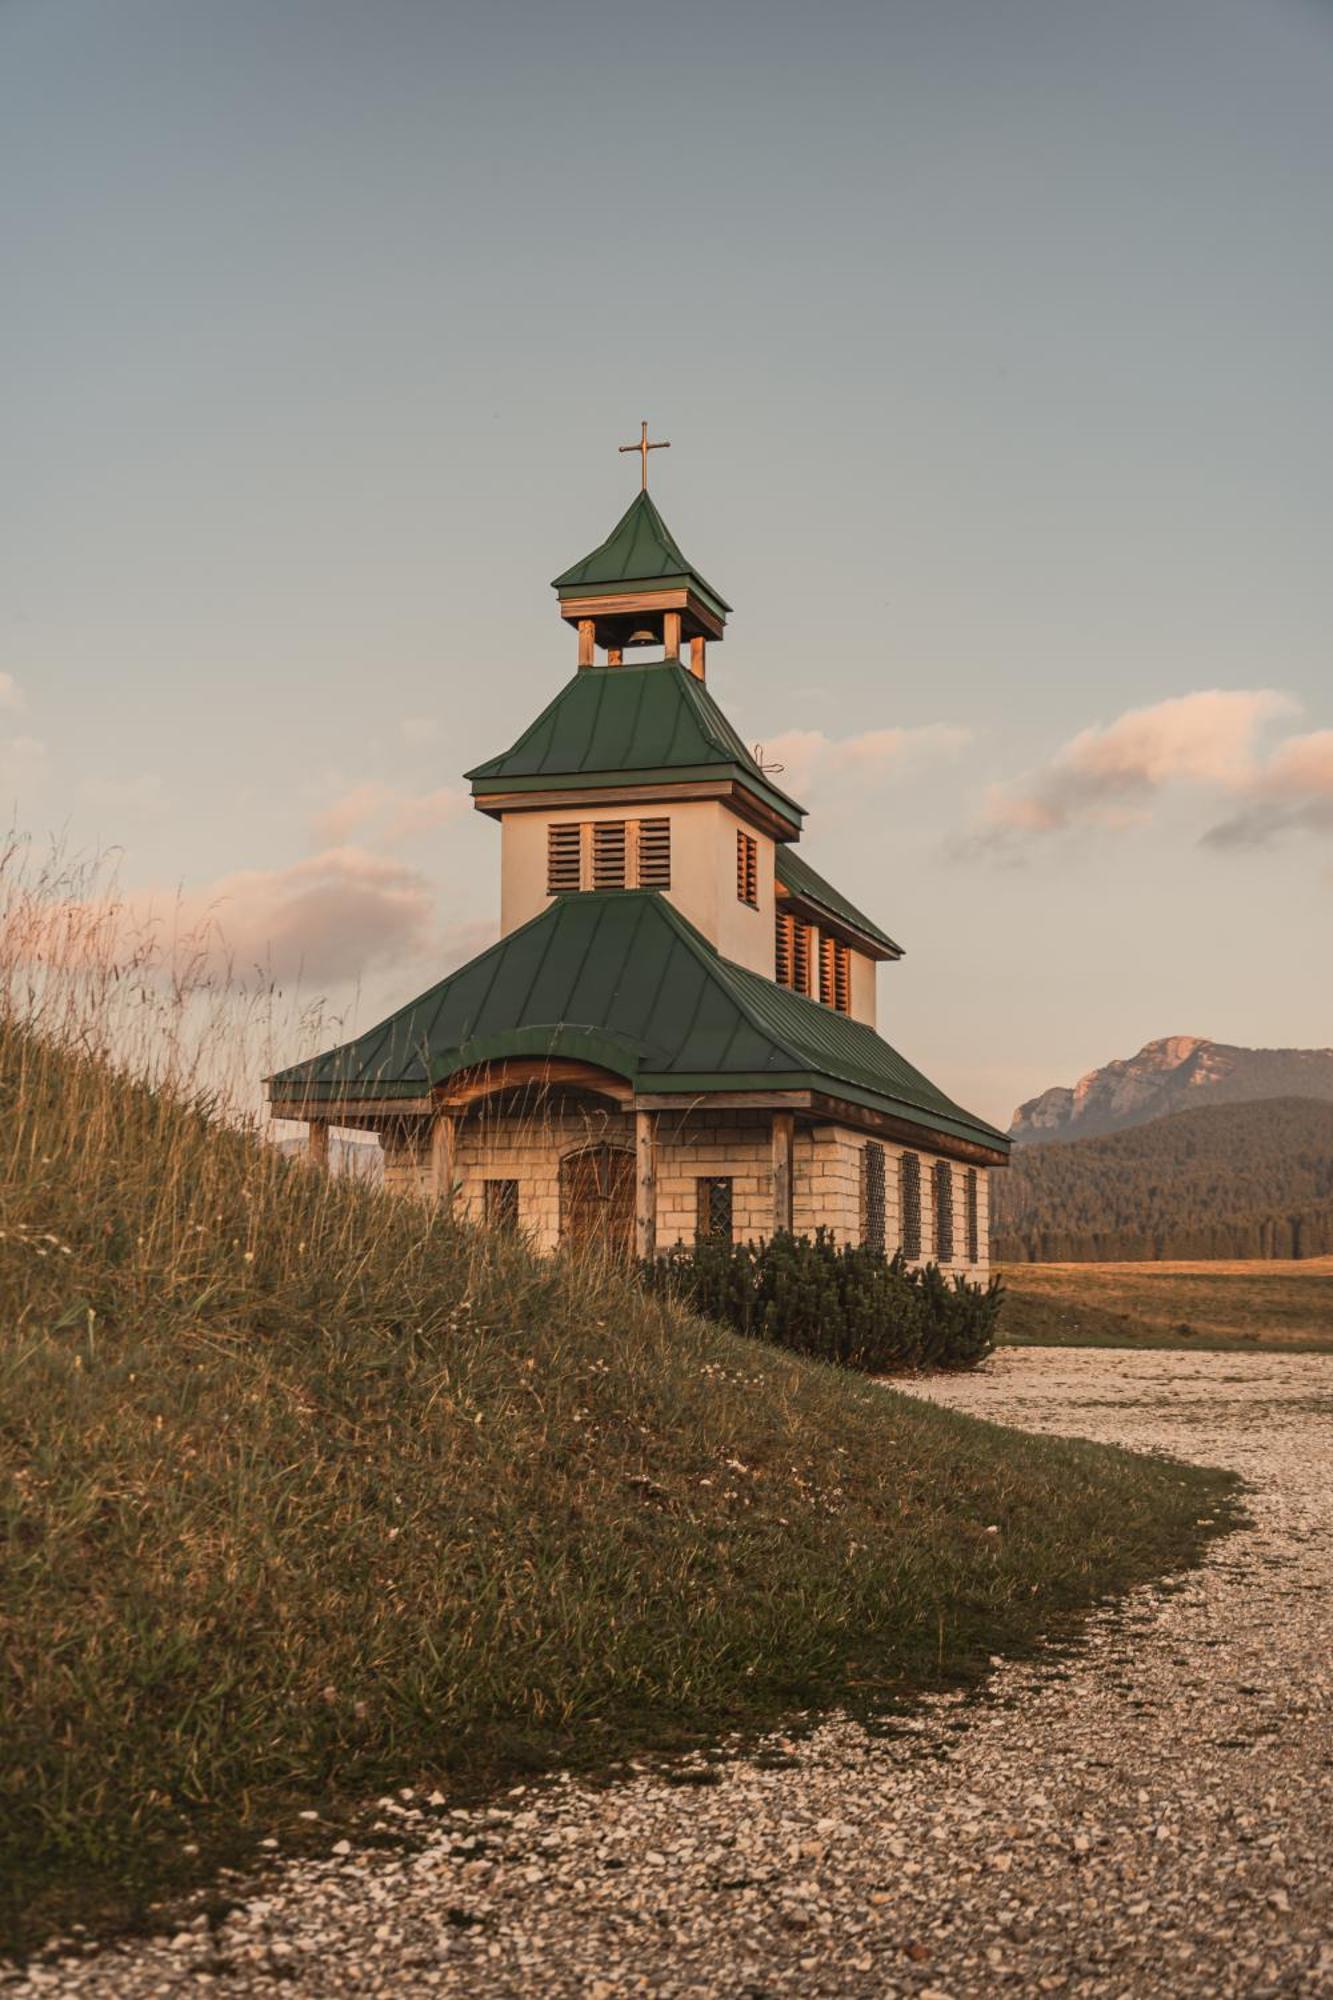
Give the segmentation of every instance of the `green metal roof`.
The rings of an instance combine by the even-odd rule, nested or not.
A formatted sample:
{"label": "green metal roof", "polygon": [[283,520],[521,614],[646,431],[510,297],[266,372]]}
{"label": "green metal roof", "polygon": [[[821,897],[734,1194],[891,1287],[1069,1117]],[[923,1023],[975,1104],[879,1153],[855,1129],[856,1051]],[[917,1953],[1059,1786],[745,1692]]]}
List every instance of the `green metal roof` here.
{"label": "green metal roof", "polygon": [[686,559],[648,493],[641,490],[606,540],[597,549],[554,579],[552,587],[563,596],[580,594],[586,591],[626,593],[648,585],[687,581],[723,615],[732,608]]}
{"label": "green metal roof", "polygon": [[903,955],[902,948],[823,878],[797,853],[788,847],[779,845],[776,855],[777,880],[793,894],[814,905],[876,943],[890,956],[898,959]]}
{"label": "green metal roof", "polygon": [[567,895],[364,1036],[271,1078],[271,1094],[320,1101],[420,1095],[462,1067],[506,1056],[566,1056],[591,1062],[631,1081],[638,1092],[695,1095],[734,1089],[815,1089],[1005,1154],[1010,1142],[997,1129],[959,1108],[870,1028],[722,958],[662,895],[647,890]]}
{"label": "green metal roof", "polygon": [[580,669],[509,750],[466,773],[478,798],[497,791],[535,790],[575,781],[581,786],[662,777],[681,781],[731,773],[797,828],[805,810],[770,781],[700,680],[676,661],[656,661],[641,666],[595,667]]}

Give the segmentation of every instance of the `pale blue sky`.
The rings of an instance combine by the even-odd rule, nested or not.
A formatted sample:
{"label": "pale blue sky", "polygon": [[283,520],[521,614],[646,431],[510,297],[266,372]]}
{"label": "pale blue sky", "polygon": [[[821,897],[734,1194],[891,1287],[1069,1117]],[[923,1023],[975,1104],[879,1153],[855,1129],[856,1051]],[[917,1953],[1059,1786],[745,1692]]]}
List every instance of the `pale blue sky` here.
{"label": "pale blue sky", "polygon": [[[864,751],[807,749],[808,852],[909,948],[880,984],[885,1031],[944,1086],[987,1115],[1156,1035],[1185,1031],[1268,1045],[1333,1039],[1333,573],[1333,6],[1284,0],[828,0],[828,4],[432,4],[415,0],[0,0],[0,668],[18,687],[0,718],[0,777],[23,825],[123,847],[126,885],[205,898],[234,873],[237,935],[257,950],[267,916],[335,989],[359,966],[363,1015],[422,986],[496,913],[498,831],[432,796],[513,737],[573,668],[547,580],[606,533],[634,491],[634,462],[615,455],[644,415],[673,448],[654,459],[653,490],[684,549],[737,607],[711,685],[749,740],[929,731]],[[1171,710],[1045,768],[1079,732],[1208,689],[1284,692],[1292,705]],[[1202,841],[1239,817],[1245,839]]]}

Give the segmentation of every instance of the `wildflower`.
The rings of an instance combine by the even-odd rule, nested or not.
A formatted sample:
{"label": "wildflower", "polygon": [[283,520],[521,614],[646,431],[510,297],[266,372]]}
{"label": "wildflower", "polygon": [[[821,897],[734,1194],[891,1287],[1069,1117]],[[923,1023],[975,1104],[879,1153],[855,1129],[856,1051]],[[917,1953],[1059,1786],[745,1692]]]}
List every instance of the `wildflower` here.
{"label": "wildflower", "polygon": [[247,1263],[253,1263],[255,1258],[255,1253],[251,1250],[246,1250],[243,1254],[243,1260]]}

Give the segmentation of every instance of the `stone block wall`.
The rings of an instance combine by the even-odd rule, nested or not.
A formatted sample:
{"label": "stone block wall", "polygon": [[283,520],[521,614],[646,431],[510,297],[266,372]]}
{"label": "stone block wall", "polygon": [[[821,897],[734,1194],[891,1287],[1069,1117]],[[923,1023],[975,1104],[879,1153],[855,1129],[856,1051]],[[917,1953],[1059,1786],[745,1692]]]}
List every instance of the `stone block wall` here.
{"label": "stone block wall", "polygon": [[[565,1107],[475,1116],[459,1124],[455,1157],[456,1198],[462,1215],[483,1220],[485,1179],[512,1179],[518,1182],[519,1224],[541,1251],[554,1250],[560,1237],[560,1166],[566,1154],[602,1143],[634,1151],[634,1117],[615,1108]],[[661,1250],[696,1237],[700,1178],[723,1175],[732,1178],[733,1230],[736,1240],[761,1239],[771,1233],[773,1219],[772,1124],[768,1111],[694,1111],[659,1114],[657,1133],[657,1241]],[[839,1242],[862,1242],[862,1154],[869,1140],[861,1131],[830,1123],[796,1128],[793,1161],[793,1228],[804,1235],[825,1226]],[[977,1169],[978,1261],[967,1260],[966,1166],[948,1161],[953,1193],[953,1256],[943,1268],[976,1278],[987,1274],[989,1233],[989,1174]],[[425,1194],[429,1186],[429,1146],[423,1123],[419,1134],[384,1135],[384,1184],[399,1191]],[[901,1242],[901,1163],[904,1147],[883,1141],[885,1176],[885,1247],[891,1253]],[[921,1183],[921,1261],[938,1261],[932,1173],[938,1157],[918,1147]]]}

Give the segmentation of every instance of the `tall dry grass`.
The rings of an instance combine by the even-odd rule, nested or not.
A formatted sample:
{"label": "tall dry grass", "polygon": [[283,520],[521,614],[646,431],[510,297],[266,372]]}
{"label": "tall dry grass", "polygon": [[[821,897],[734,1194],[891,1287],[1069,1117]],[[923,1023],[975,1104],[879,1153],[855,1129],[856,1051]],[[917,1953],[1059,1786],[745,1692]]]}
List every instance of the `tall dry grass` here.
{"label": "tall dry grass", "polygon": [[419,1778],[474,1789],[505,1773],[762,1726],[795,1706],[895,1698],[926,1681],[970,1676],[1062,1615],[1193,1555],[1222,1512],[1215,1475],[969,1423],[690,1318],[607,1266],[532,1258],[520,1239],[463,1228],[424,1205],[313,1172],[262,1142],[243,1098],[269,1032],[265,998],[181,978],[177,960],[127,947],[123,922],[46,884],[11,875],[0,982],[0,1921],[14,1942],[68,1917],[130,1919],[315,1800],[325,1818],[367,1791]]}

